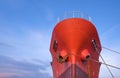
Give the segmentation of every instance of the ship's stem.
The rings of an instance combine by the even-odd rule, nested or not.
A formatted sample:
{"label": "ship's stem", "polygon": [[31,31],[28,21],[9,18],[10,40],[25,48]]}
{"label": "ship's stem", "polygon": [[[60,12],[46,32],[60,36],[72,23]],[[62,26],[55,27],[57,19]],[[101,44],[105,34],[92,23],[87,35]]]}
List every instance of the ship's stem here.
{"label": "ship's stem", "polygon": [[71,78],[76,78],[76,65],[74,64],[70,65],[72,66],[71,73]]}
{"label": "ship's stem", "polygon": [[72,62],[71,69],[71,78],[76,78],[76,58],[73,54],[72,57],[71,64]]}

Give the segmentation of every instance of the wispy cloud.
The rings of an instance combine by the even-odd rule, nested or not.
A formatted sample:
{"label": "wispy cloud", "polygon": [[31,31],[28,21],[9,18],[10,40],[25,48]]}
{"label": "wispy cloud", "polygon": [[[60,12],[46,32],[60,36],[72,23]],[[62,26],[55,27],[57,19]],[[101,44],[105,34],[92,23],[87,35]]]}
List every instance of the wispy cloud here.
{"label": "wispy cloud", "polygon": [[[48,73],[47,72],[47,71],[46,68],[50,66],[47,65],[37,64],[25,61],[18,61],[13,59],[13,58],[6,56],[0,55],[0,78],[51,78],[50,74]],[[46,72],[40,72],[42,71],[46,71]],[[43,63],[42,61],[41,63]]]}
{"label": "wispy cloud", "polygon": [[2,42],[0,42],[0,48],[5,48],[7,49],[12,48],[10,49],[15,48],[15,46]]}
{"label": "wispy cloud", "polygon": [[20,74],[12,73],[1,73],[0,71],[0,78],[9,78],[9,77],[18,75]]}
{"label": "wispy cloud", "polygon": [[4,54],[12,56],[19,58],[38,58],[44,60],[51,60],[47,58],[44,58],[44,56],[50,56],[49,49],[50,38],[51,34],[50,31],[44,30],[44,33],[43,30],[37,29],[36,28],[32,29],[28,27],[20,27],[19,29],[17,28],[9,28],[11,27],[5,29],[4,27],[3,29],[0,33],[0,49],[1,47],[0,51],[3,53],[0,53],[0,54]]}
{"label": "wispy cloud", "polygon": [[[6,28],[8,29],[3,28],[3,31],[1,28],[0,35],[1,39],[0,40],[0,73],[0,78],[51,78],[51,76],[50,76],[52,72],[51,70],[50,63],[49,63],[51,58],[50,56],[49,49],[50,33],[45,33],[39,30],[31,29],[27,27],[23,28],[20,28],[18,32],[17,30],[19,29],[13,28]],[[19,60],[23,60],[24,58],[24,61],[17,61]],[[4,55],[8,55],[7,56],[2,56]],[[45,58],[45,57],[49,57],[50,58]],[[11,56],[9,57],[6,57],[8,56]],[[8,30],[10,31],[7,31]]]}
{"label": "wispy cloud", "polygon": [[[120,25],[120,24],[115,25],[108,28],[110,29],[106,29],[106,31],[102,33],[100,37],[101,37],[101,42],[102,40],[103,45],[106,44],[107,44],[110,46],[108,47],[114,47],[112,46],[115,45],[114,46],[119,44],[120,42],[119,40],[120,38],[118,35],[120,34],[119,30],[120,31],[119,27]],[[113,45],[110,45],[108,44],[113,44]]]}

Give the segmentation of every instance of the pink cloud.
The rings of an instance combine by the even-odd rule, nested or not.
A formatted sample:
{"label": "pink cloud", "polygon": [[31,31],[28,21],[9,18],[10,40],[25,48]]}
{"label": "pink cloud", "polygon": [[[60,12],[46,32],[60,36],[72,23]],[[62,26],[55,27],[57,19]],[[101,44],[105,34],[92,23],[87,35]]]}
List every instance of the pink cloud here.
{"label": "pink cloud", "polygon": [[0,73],[0,78],[7,78],[11,76],[18,76],[20,74],[12,73]]}

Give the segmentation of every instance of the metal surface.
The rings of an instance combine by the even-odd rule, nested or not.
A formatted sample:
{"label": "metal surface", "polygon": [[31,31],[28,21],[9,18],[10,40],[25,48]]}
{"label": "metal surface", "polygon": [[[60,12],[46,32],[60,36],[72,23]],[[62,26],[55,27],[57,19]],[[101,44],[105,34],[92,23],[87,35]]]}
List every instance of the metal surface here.
{"label": "metal surface", "polygon": [[[101,50],[101,46],[100,41],[98,36],[97,31],[95,27],[91,22],[81,18],[68,18],[70,19],[66,19],[58,23],[55,27],[53,31],[52,36],[50,47],[50,51],[52,56],[52,61],[51,66],[52,64],[53,74],[54,78],[89,78],[87,77],[94,78],[98,78],[100,66],[100,64],[92,61],[90,60],[91,58],[97,61],[99,61],[99,55]],[[98,54],[96,51],[93,44],[92,45],[92,40],[95,40],[96,44],[96,46],[100,46],[98,48]],[[58,57],[59,54],[59,58]],[[67,55],[67,59],[66,57]],[[57,60],[59,59],[59,61]]]}

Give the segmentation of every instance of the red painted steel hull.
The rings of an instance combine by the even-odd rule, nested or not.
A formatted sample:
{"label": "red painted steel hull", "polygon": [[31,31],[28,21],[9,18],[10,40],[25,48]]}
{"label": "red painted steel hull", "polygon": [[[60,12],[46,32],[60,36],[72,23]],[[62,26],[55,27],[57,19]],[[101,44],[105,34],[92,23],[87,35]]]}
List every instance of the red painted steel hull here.
{"label": "red painted steel hull", "polygon": [[[54,78],[98,78],[100,66],[100,64],[93,61],[93,60],[98,61],[99,61],[99,54],[101,50],[101,46],[97,32],[95,26],[90,22],[84,19],[78,18],[68,18],[70,19],[66,19],[58,23],[55,27],[53,31],[52,36],[50,47],[50,51],[52,56],[52,60],[51,65],[53,70],[53,74]],[[96,51],[94,46],[92,42],[92,40],[94,40],[96,44],[98,51]]]}

